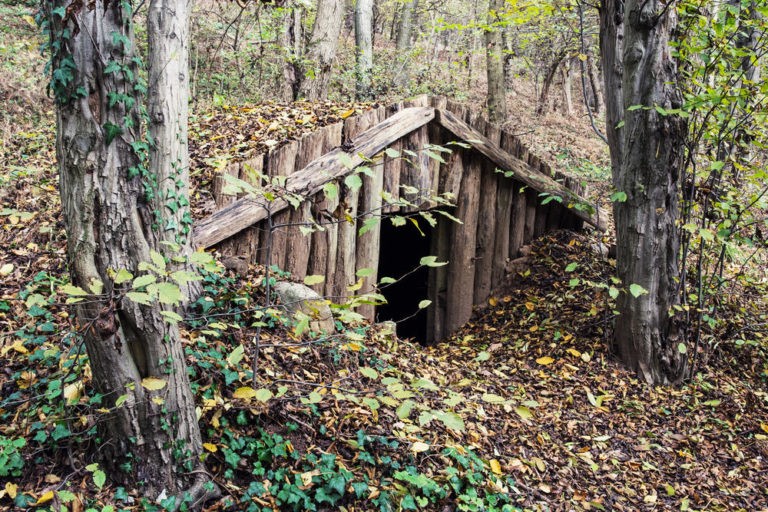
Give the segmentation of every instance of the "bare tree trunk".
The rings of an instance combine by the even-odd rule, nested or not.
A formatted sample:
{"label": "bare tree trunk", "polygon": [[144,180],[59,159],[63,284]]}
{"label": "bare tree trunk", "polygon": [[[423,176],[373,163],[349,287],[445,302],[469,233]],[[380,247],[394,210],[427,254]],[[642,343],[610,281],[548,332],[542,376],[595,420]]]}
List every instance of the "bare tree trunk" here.
{"label": "bare tree trunk", "polygon": [[[617,264],[618,276],[627,290],[619,296],[617,306],[619,312],[615,332],[616,347],[622,360],[649,384],[665,384],[678,383],[685,377],[687,364],[684,332],[673,315],[673,306],[678,304],[679,254],[680,239],[676,222],[679,216],[678,195],[686,132],[686,125],[683,118],[658,111],[680,108],[683,98],[677,87],[677,67],[671,53],[670,37],[676,27],[677,17],[674,4],[652,1],[627,0],[624,28],[624,48],[623,105],[625,121],[620,169],[614,180],[617,190],[626,193],[626,200],[613,203],[617,235]],[[642,105],[647,108],[627,110],[634,105]]]}
{"label": "bare tree trunk", "polygon": [[[152,131],[158,138],[151,149],[140,137],[140,91],[143,87],[136,64],[131,17],[120,2],[96,2],[86,7],[64,0],[58,0],[48,7],[68,13],[63,17],[48,11],[54,50],[52,70],[67,69],[72,79],[52,84],[57,100],[57,142],[62,208],[67,232],[69,269],[73,284],[95,294],[77,305],[77,312],[89,358],[95,387],[110,410],[101,423],[104,443],[98,448],[113,480],[138,488],[152,500],[163,492],[178,496],[177,507],[184,492],[194,501],[207,493],[202,484],[208,480],[200,463],[201,439],[178,328],[164,318],[161,304],[143,305],[123,295],[131,283],[116,284],[114,272],[123,269],[139,276],[139,263],[151,261],[151,250],[160,250],[157,242],[167,236],[187,246],[187,235],[182,221],[175,230],[165,229],[180,217],[170,214],[169,201],[186,201],[186,197],[168,197],[171,190],[184,194],[184,186],[161,183],[162,176],[175,176],[177,169],[160,169],[155,159],[185,169],[186,157],[176,139],[186,132],[187,71],[186,52],[186,5],[169,7],[161,0],[151,2],[149,11],[152,40],[150,76],[163,82],[151,85],[155,93],[164,90],[150,108]],[[173,76],[153,68],[159,65],[168,67]],[[166,148],[171,132],[175,141]]]}
{"label": "bare tree trunk", "polygon": [[570,59],[566,59],[561,70],[563,91],[564,109],[566,114],[570,116],[574,114],[572,96],[572,68]]}
{"label": "bare tree trunk", "polygon": [[372,29],[373,0],[357,0],[355,7],[355,33],[356,55],[356,96],[358,100],[367,100],[372,98],[372,89],[371,87],[373,62]]}
{"label": "bare tree trunk", "polygon": [[598,73],[594,58],[589,54],[586,64],[587,72],[591,91],[592,101],[590,105],[586,105],[587,108],[591,108],[598,115],[602,109],[602,88],[600,87],[600,83],[598,79]]}
{"label": "bare tree trunk", "polygon": [[414,13],[418,5],[418,0],[412,0],[404,2],[400,12],[399,25],[397,33],[396,48],[400,51],[409,50],[411,46],[411,37]]}
{"label": "bare tree trunk", "polygon": [[485,32],[488,92],[487,103],[490,121],[495,124],[500,125],[506,120],[507,113],[506,96],[506,84],[504,75],[503,44],[502,35],[503,27],[499,25],[500,19],[500,11],[504,6],[504,0],[489,0],[488,9],[488,27]]}
{"label": "bare tree trunk", "polygon": [[548,111],[549,96],[550,90],[559,67],[565,57],[565,53],[556,57],[555,61],[550,66],[547,71],[542,84],[542,87],[536,111],[537,115],[542,115]]}
{"label": "bare tree trunk", "polygon": [[301,73],[302,41],[301,9],[297,5],[288,9],[284,19],[284,30],[282,36],[282,43],[284,55],[283,73],[284,81],[284,96],[287,101],[295,100],[298,96],[299,92],[299,77]]}
{"label": "bare tree trunk", "polygon": [[304,65],[299,79],[298,96],[313,101],[326,99],[333,62],[335,58],[343,19],[344,5],[343,0],[319,0],[310,40],[303,59]]}

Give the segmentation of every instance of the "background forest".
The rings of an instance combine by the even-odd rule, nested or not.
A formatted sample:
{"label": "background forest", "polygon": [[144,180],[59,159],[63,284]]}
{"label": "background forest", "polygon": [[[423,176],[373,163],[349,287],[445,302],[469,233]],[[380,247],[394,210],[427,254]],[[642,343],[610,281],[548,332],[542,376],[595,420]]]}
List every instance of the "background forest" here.
{"label": "background forest", "polygon": [[[650,22],[636,2],[404,0],[240,2],[201,0],[189,4],[188,50],[188,130],[156,119],[153,100],[167,66],[153,67],[153,32],[169,20],[151,13],[160,2],[10,2],[0,3],[0,137],[0,510],[110,511],[147,510],[438,510],[760,510],[768,508],[768,346],[766,339],[766,102],[765,65],[767,5],[762,0],[654,3]],[[357,314],[367,303],[332,296],[333,332],[320,333],[305,315],[294,316],[271,294],[275,284],[292,279],[283,269],[191,250],[184,228],[214,211],[227,167],[283,146],[320,128],[421,94],[450,97],[511,132],[553,169],[576,176],[595,206],[616,212],[618,224],[640,208],[637,198],[653,187],[649,164],[669,152],[674,185],[673,238],[657,224],[651,237],[674,262],[669,306],[642,277],[622,283],[628,272],[618,253],[641,259],[641,242],[615,237],[613,215],[608,230],[554,231],[532,241],[468,323],[435,345],[399,338],[392,322],[370,324]],[[79,275],[68,215],[87,200],[66,193],[74,144],[63,143],[79,96],[77,63],[68,69],[67,38],[86,37],[136,57],[93,82],[137,90],[104,101],[121,114],[100,127],[96,146],[114,150],[135,130],[189,143],[172,167],[179,180],[176,238],[149,235],[145,257],[108,270],[97,290]],[[107,390],[99,366],[120,375],[119,364],[93,348],[93,333],[138,331],[143,320],[165,348],[118,391]],[[651,371],[622,344],[621,334],[632,330],[619,313],[642,299],[659,303],[675,334],[650,351]],[[144,134],[127,145],[142,155],[127,189],[147,199],[146,178],[154,176],[155,141],[137,147]],[[67,29],[93,10],[118,17],[112,34]],[[636,74],[635,65],[649,55],[674,64]],[[130,327],[108,325],[115,306],[126,315],[140,319]],[[641,183],[626,180],[637,148]],[[670,261],[656,259],[637,272],[649,276]],[[414,272],[442,264],[430,257],[413,262]],[[638,25],[624,40],[610,35]],[[414,214],[416,228],[427,229],[425,220]],[[416,300],[412,315],[430,306]],[[121,337],[103,337],[120,350]]]}

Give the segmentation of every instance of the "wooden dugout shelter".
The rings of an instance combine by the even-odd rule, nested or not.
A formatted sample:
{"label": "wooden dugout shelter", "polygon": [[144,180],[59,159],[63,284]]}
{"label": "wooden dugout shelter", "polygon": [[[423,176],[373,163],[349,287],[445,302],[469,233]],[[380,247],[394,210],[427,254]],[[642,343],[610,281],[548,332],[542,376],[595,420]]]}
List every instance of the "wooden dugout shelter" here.
{"label": "wooden dugout shelter", "polygon": [[[237,198],[224,193],[224,178],[218,177],[213,187],[218,210],[195,224],[194,241],[197,247],[217,247],[223,254],[240,256],[251,262],[266,263],[268,239],[270,263],[288,271],[299,281],[308,275],[325,275],[325,281],[313,288],[336,302],[350,295],[349,286],[359,282],[358,271],[368,269],[356,294],[374,292],[382,247],[382,223],[369,220],[374,217],[417,215],[437,207],[434,196],[452,197],[454,205],[449,211],[460,223],[438,214],[436,227],[420,222],[429,232],[429,253],[447,265],[429,268],[426,298],[433,302],[427,309],[425,341],[440,340],[469,320],[473,306],[485,303],[495,285],[504,277],[507,262],[518,257],[521,247],[547,231],[564,228],[581,229],[585,222],[603,231],[607,216],[582,198],[583,189],[574,177],[557,172],[526,149],[518,137],[498,128],[460,104],[443,98],[422,96],[403,103],[373,109],[321,129],[249,161],[231,165],[224,172],[248,182],[256,175],[285,176],[285,181],[268,202],[262,194]],[[360,175],[361,187],[344,187],[344,179],[362,165],[370,169]],[[372,321],[375,317],[375,307],[363,304],[357,310]],[[334,197],[325,197],[324,186],[336,181],[339,193]],[[383,153],[388,147],[404,156],[397,159]],[[431,146],[451,148],[451,153],[441,152]],[[289,204],[285,191],[291,194],[294,205]],[[307,226],[315,226],[313,233],[305,234]]]}

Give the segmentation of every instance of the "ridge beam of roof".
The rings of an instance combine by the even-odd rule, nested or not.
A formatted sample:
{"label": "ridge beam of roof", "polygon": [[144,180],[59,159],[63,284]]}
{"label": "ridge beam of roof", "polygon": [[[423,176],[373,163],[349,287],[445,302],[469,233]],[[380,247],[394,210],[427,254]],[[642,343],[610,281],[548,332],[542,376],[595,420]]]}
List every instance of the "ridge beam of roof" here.
{"label": "ridge beam of roof", "polygon": [[[285,190],[265,189],[265,193],[271,192],[276,198],[268,202],[264,194],[239,199],[195,223],[193,234],[193,246],[200,248],[208,248],[228,238],[262,220],[288,207],[289,203],[281,196],[297,194],[309,197],[320,191],[326,183],[343,177],[353,172],[355,168],[375,156],[396,141],[427,124],[435,118],[435,109],[428,107],[413,107],[404,109],[358,135],[344,148],[338,147],[313,161],[304,168],[290,175],[285,184]],[[346,166],[339,157],[345,153],[349,158]]]}
{"label": "ridge beam of roof", "polygon": [[436,121],[444,128],[488,158],[503,170],[512,172],[517,180],[540,193],[545,193],[562,198],[561,205],[569,210],[575,215],[601,231],[607,231],[607,216],[605,212],[552,178],[532,168],[526,163],[490,142],[486,137],[449,111],[444,109],[436,109]]}

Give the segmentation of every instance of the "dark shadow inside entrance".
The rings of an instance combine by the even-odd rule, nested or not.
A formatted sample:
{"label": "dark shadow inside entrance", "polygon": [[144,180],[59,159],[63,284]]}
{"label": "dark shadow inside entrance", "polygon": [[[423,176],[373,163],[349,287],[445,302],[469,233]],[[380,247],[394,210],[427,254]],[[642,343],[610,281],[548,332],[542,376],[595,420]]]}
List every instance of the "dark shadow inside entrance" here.
{"label": "dark shadow inside entrance", "polygon": [[422,301],[428,299],[428,291],[429,267],[417,268],[422,257],[429,255],[431,240],[434,231],[424,219],[415,217],[419,222],[419,229],[409,219],[404,226],[395,227],[389,219],[382,220],[380,238],[380,254],[378,272],[379,279],[389,277],[400,280],[395,283],[385,286],[380,290],[389,303],[377,307],[377,321],[389,320],[397,322],[397,333],[399,338],[414,338],[423,344],[427,339],[427,308],[419,309],[418,305]]}

